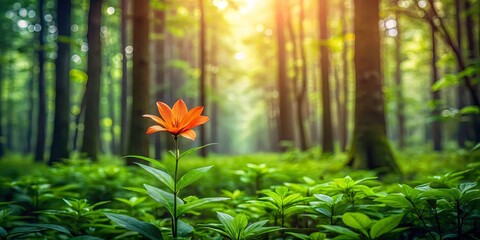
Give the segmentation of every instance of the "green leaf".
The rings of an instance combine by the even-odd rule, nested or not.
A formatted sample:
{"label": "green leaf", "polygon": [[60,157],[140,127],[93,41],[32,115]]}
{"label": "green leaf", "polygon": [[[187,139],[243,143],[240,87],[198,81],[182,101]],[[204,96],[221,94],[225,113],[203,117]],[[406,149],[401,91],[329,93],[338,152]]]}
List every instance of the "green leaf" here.
{"label": "green leaf", "polygon": [[180,206],[177,206],[178,210],[177,213],[177,217],[178,217],[187,212],[197,207],[204,205],[208,203],[222,201],[228,200],[230,198],[214,197],[212,198],[204,198],[192,201]]}
{"label": "green leaf", "polygon": [[62,226],[54,224],[24,224],[24,226],[32,227],[36,227],[41,228],[54,230],[59,232],[64,233],[70,236],[72,236],[69,230]]}
{"label": "green leaf", "polygon": [[333,204],[333,198],[327,195],[321,194],[314,194],[315,197],[320,200],[328,204],[329,206]]}
{"label": "green leaf", "polygon": [[142,188],[132,187],[123,187],[123,189],[124,189],[135,192],[145,194],[147,194],[147,191],[146,190]]}
{"label": "green leaf", "polygon": [[344,214],[343,213],[342,219],[345,225],[349,226],[356,229],[363,230],[369,229],[370,225],[372,224],[372,220],[366,215],[362,213],[356,212],[348,212]]}
{"label": "green leaf", "polygon": [[129,216],[124,215],[120,214],[109,213],[105,213],[105,214],[108,218],[124,228],[137,232],[153,240],[159,240],[163,239],[161,232],[157,227],[152,224],[138,220]]}
{"label": "green leaf", "polygon": [[139,163],[135,163],[151,174],[157,178],[164,184],[173,191],[174,191],[174,184],[175,184],[173,179],[169,174],[164,171]]}
{"label": "green leaf", "polygon": [[356,233],[352,231],[347,228],[341,226],[327,225],[320,225],[320,227],[322,227],[332,232],[334,232],[345,235],[351,238],[352,239],[360,239],[359,234]]}
{"label": "green leaf", "polygon": [[[172,193],[169,193],[158,188],[145,184],[144,183],[144,187],[147,189],[147,193],[155,200],[163,205],[169,212],[173,217],[174,213],[174,209],[173,206],[174,204],[173,199],[174,197]],[[177,197],[177,208],[182,205],[184,204],[182,200]],[[179,214],[176,215],[179,216]]]}
{"label": "green leaf", "polygon": [[370,230],[370,234],[373,239],[377,238],[387,233],[388,233],[397,227],[400,223],[403,217],[403,214],[399,215],[391,216],[390,217],[384,218],[375,223]]}
{"label": "green leaf", "polygon": [[217,216],[224,228],[226,233],[231,237],[237,236],[238,234],[237,230],[234,228],[233,223],[234,218],[230,215],[225,213],[219,212],[217,212]]}
{"label": "green leaf", "polygon": [[7,235],[7,231],[2,227],[0,227],[0,236],[2,237],[6,237]]}
{"label": "green leaf", "polygon": [[81,235],[83,236],[78,236],[73,238],[69,238],[69,240],[103,240],[103,239],[98,237],[86,235]]}
{"label": "green leaf", "polygon": [[460,109],[459,113],[463,115],[476,114],[480,114],[480,107],[476,106],[467,106]]}
{"label": "green leaf", "polygon": [[208,167],[204,167],[191,170],[182,176],[179,180],[177,184],[177,191],[179,191],[186,187],[206,174],[213,166],[206,166]]}
{"label": "green leaf", "polygon": [[162,169],[166,169],[166,167],[161,163],[157,160],[152,158],[144,157],[146,156],[134,155],[128,155],[121,158],[135,158],[146,161]]}
{"label": "green leaf", "polygon": [[209,144],[208,144],[201,146],[189,149],[184,152],[180,154],[179,159],[183,158],[183,157],[192,153],[208,146],[218,144],[216,143],[211,143]]}
{"label": "green leaf", "polygon": [[194,228],[190,225],[189,224],[184,222],[180,220],[178,220],[178,228],[177,232],[180,237],[186,237],[194,231]]}

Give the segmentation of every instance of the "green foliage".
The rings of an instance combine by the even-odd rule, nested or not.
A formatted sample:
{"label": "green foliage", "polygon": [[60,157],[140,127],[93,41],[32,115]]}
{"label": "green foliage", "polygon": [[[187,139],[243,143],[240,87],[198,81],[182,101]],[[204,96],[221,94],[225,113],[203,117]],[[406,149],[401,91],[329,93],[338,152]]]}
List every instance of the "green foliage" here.
{"label": "green foliage", "polygon": [[128,216],[120,214],[108,213],[104,214],[111,220],[118,224],[119,225],[125,228],[139,233],[153,240],[162,240],[163,238],[162,234],[158,228],[153,225],[149,223],[144,222]]}

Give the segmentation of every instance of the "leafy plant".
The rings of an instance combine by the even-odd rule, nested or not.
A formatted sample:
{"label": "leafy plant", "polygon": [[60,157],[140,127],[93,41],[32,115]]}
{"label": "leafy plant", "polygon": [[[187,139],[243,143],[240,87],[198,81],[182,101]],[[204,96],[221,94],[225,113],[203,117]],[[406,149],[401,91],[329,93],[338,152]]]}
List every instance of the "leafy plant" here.
{"label": "leafy plant", "polygon": [[210,224],[206,224],[206,228],[217,232],[226,238],[232,240],[247,240],[256,238],[260,235],[276,231],[280,229],[279,227],[263,227],[269,220],[264,220],[255,222],[249,225],[247,217],[243,214],[238,214],[234,217],[228,214],[220,212],[216,213],[221,224],[216,224],[212,223]]}

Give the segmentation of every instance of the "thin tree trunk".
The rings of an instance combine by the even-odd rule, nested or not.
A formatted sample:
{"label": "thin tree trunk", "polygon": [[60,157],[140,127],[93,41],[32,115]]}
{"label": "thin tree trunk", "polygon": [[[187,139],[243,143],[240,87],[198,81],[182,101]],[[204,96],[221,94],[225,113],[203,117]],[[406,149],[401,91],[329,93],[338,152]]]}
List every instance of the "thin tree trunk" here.
{"label": "thin tree trunk", "polygon": [[[53,133],[53,138],[51,148],[51,153],[49,161],[49,165],[53,163],[69,157],[69,147],[70,109],[70,43],[67,42],[57,41],[58,51],[57,57],[55,61],[55,79],[55,109]],[[58,33],[60,37],[70,38],[71,34],[71,13],[72,5],[70,0],[57,0],[57,21]]]}
{"label": "thin tree trunk", "polygon": [[[3,73],[4,67],[3,63],[0,63],[0,160],[5,154],[5,138],[3,128],[3,120],[2,116],[4,116],[3,105],[4,101],[3,94],[3,89],[4,75]],[[3,51],[0,51],[0,56],[4,56],[3,53]]]}
{"label": "thin tree trunk", "polygon": [[[210,53],[211,68],[210,75],[210,82],[211,86],[210,87],[212,96],[218,96],[210,99],[210,117],[211,121],[210,126],[210,138],[212,142],[217,143],[219,142],[219,136],[218,132],[219,128],[219,108],[218,104],[219,100],[218,97],[220,94],[217,81],[218,63],[218,55],[217,51],[218,39],[218,25],[214,22],[212,26],[211,34]],[[212,152],[219,153],[218,145],[215,145],[211,147]],[[215,17],[218,16],[216,11],[215,13]]]}
{"label": "thin tree trunk", "polygon": [[[144,133],[150,123],[143,118],[142,115],[151,112],[149,109],[151,97],[149,93],[150,89],[150,43],[149,39],[150,33],[149,23],[150,5],[150,0],[135,0],[133,3],[133,47],[134,51],[133,58],[133,68],[132,97],[132,105],[130,125],[130,131],[127,151],[129,155],[138,155],[149,156],[149,137]],[[128,158],[126,163],[131,166],[134,162],[134,159]]]}
{"label": "thin tree trunk", "polygon": [[333,134],[331,115],[330,88],[329,77],[329,67],[330,63],[329,56],[329,50],[327,42],[328,40],[328,29],[327,25],[328,13],[328,5],[327,0],[319,0],[319,24],[320,40],[321,44],[320,49],[320,59],[322,91],[322,110],[323,114],[322,123],[322,148],[324,153],[333,153],[334,149]]}
{"label": "thin tree trunk", "polygon": [[[156,75],[155,79],[157,87],[155,97],[159,101],[165,99],[166,86],[165,75],[165,27],[166,13],[163,5],[165,1],[161,1],[161,9],[156,9],[154,13],[156,21],[155,24],[155,30],[156,36],[155,40],[156,62]],[[155,143],[155,159],[160,160],[162,159],[162,137],[157,135],[154,137]]]}
{"label": "thin tree trunk", "polygon": [[[442,151],[442,137],[440,117],[440,109],[438,105],[441,99],[439,91],[432,91],[432,98],[435,106],[432,112],[432,118],[433,116],[431,132],[432,136],[433,148],[434,151]],[[438,71],[436,63],[437,59],[437,43],[435,37],[435,33],[436,33],[433,21],[429,24],[431,24],[431,59],[432,81],[432,85],[435,84],[438,79]]]}
{"label": "thin tree trunk", "polygon": [[342,76],[342,90],[339,89],[340,93],[340,97],[341,103],[338,109],[339,113],[339,117],[338,121],[339,127],[339,135],[340,147],[341,151],[345,151],[347,146],[348,136],[348,110],[349,72],[348,50],[347,33],[347,26],[346,5],[347,1],[341,1],[340,6],[340,11],[342,22],[342,35],[344,39],[343,41],[342,56],[342,63],[343,67]]}
{"label": "thin tree trunk", "polygon": [[[77,152],[78,148],[79,130],[79,126],[85,111],[86,97],[87,97],[84,92],[81,101],[80,107],[80,111],[77,116],[76,114],[75,121],[75,129],[73,137],[73,141],[72,150]],[[85,93],[85,90],[84,91]]]}
{"label": "thin tree trunk", "polygon": [[[399,149],[403,149],[405,146],[405,126],[404,105],[403,93],[402,80],[402,75],[401,64],[403,60],[401,51],[402,45],[401,36],[402,33],[400,23],[399,24],[400,19],[400,15],[397,10],[395,13],[397,34],[395,38],[395,92],[397,100],[397,104],[396,115],[398,126],[398,145]],[[397,1],[395,0],[394,2],[396,6]]]}
{"label": "thin tree trunk", "polygon": [[39,42],[38,57],[39,70],[38,77],[38,103],[37,132],[36,145],[34,159],[39,162],[43,162],[44,158],[45,146],[46,130],[46,102],[44,65],[45,61],[44,44],[45,46],[44,33],[45,26],[44,19],[44,0],[39,0],[38,3],[39,19],[39,23],[41,27],[38,37]]}
{"label": "thin tree trunk", "polygon": [[[199,89],[200,93],[199,95],[200,97],[199,101],[201,106],[207,107],[206,84],[206,37],[205,8],[203,0],[199,0],[200,12],[200,47],[199,45],[200,51],[200,85]],[[207,144],[207,135],[206,126],[202,125],[200,128],[200,144],[203,145]],[[207,157],[208,153],[207,148],[202,148],[200,151],[200,155],[203,157]]]}
{"label": "thin tree trunk", "polygon": [[127,65],[128,61],[126,52],[127,42],[127,36],[128,8],[129,10],[128,0],[121,0],[121,26],[120,30],[121,40],[122,66],[121,89],[121,124],[120,146],[119,153],[122,155],[126,154],[126,150],[128,137],[128,116],[129,110],[128,99],[129,95],[128,73],[128,69]]}
{"label": "thin tree trunk", "polygon": [[308,94],[307,89],[308,79],[307,64],[308,64],[305,52],[304,41],[305,37],[304,30],[305,9],[304,11],[305,5],[304,0],[300,0],[299,26],[299,46],[301,62],[301,83],[299,91],[297,94],[297,114],[300,133],[301,146],[302,150],[306,150],[309,148],[308,137],[305,128],[305,124],[308,123],[306,115],[308,112],[308,108],[309,104],[307,96]]}
{"label": "thin tree trunk", "polygon": [[[465,23],[467,39],[468,53],[468,62],[471,64],[475,62],[475,58],[478,62],[480,51],[480,46],[476,47],[475,40],[475,29],[474,22],[472,16],[472,6],[470,0],[464,0],[464,9],[467,13],[465,19]],[[480,142],[480,118],[478,114],[472,114],[471,117],[472,127],[474,131],[474,139],[471,139],[475,142]],[[478,94],[480,91],[480,85],[477,81],[477,84],[473,86]],[[478,31],[476,35],[478,44],[480,44],[480,40],[478,38]],[[470,103],[475,104],[474,100],[472,97]],[[480,77],[480,73],[477,73],[476,78]]]}
{"label": "thin tree trunk", "polygon": [[275,11],[277,38],[277,45],[278,51],[277,55],[278,65],[278,82],[279,104],[279,109],[278,124],[277,126],[279,134],[279,149],[286,150],[282,143],[284,141],[294,142],[295,137],[294,136],[292,111],[290,86],[289,85],[287,76],[286,59],[286,45],[284,29],[285,20],[284,17],[284,0],[279,0],[274,2],[275,6]]}
{"label": "thin tree trunk", "polygon": [[[465,0],[457,0],[455,3],[455,16],[456,34],[457,42],[459,49],[462,49],[463,42],[462,35],[462,24],[461,17],[463,4],[461,3]],[[459,148],[465,148],[465,142],[468,136],[467,123],[461,116],[458,124],[457,137],[457,141]],[[466,106],[466,100],[464,94],[464,90],[465,92],[464,86],[460,85],[456,87],[457,93],[457,106],[459,110]],[[459,65],[457,63],[457,71],[460,72],[461,70]]]}
{"label": "thin tree trunk", "polygon": [[[28,88],[28,119],[34,119],[35,115],[34,116],[34,112],[35,98],[34,100],[35,92],[35,71],[34,66],[32,66],[31,71],[31,78],[29,79]],[[32,147],[33,129],[33,125],[31,122],[27,127],[26,135],[25,140],[25,146],[24,151],[27,155],[28,154],[32,153]],[[1,109],[0,111],[0,116],[1,114]],[[0,139],[1,137],[1,132],[0,134]],[[0,86],[0,90],[1,92],[1,88]],[[1,98],[0,101],[1,103]]]}
{"label": "thin tree trunk", "polygon": [[85,128],[81,152],[86,154],[86,157],[96,161],[98,158],[100,139],[99,108],[100,96],[101,74],[102,70],[101,51],[101,41],[100,36],[101,18],[102,12],[101,12],[103,0],[90,0],[90,6],[88,18],[88,26],[87,39],[89,48],[88,53],[88,60],[87,67],[88,79],[85,92],[86,96],[85,115]]}
{"label": "thin tree trunk", "polygon": [[399,171],[386,137],[386,129],[384,107],[384,98],[382,90],[380,51],[380,36],[378,24],[379,20],[379,0],[372,0],[368,1],[360,0],[355,0],[355,16],[354,20],[355,46],[355,69],[356,73],[355,96],[355,122],[351,148],[349,158],[349,164],[355,168],[377,169],[381,173]]}

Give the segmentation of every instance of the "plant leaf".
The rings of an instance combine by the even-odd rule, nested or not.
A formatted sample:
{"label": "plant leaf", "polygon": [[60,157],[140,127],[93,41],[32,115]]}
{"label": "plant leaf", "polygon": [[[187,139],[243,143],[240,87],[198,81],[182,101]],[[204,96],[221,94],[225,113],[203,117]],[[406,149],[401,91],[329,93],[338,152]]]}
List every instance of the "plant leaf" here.
{"label": "plant leaf", "polygon": [[390,217],[384,218],[375,223],[370,230],[370,234],[373,239],[377,238],[391,231],[397,227],[400,223],[403,217],[403,214],[399,215],[391,216]]}
{"label": "plant leaf", "polygon": [[370,225],[372,224],[372,220],[366,215],[362,213],[356,212],[348,212],[344,214],[343,213],[342,219],[345,225],[349,226],[356,229],[363,230],[369,229]]}
{"label": "plant leaf", "polygon": [[332,232],[334,232],[342,234],[347,236],[351,238],[352,239],[360,239],[359,235],[356,233],[352,231],[347,228],[341,226],[327,225],[319,225],[322,227]]}
{"label": "plant leaf", "polygon": [[192,153],[208,146],[218,144],[216,143],[211,143],[201,146],[189,149],[184,152],[180,154],[179,159],[183,158],[183,157]]}
{"label": "plant leaf", "polygon": [[208,167],[204,167],[191,170],[182,176],[179,180],[177,184],[177,191],[179,191],[186,187],[206,174],[213,166],[206,166]]}
{"label": "plant leaf", "polygon": [[180,220],[178,220],[178,228],[177,232],[180,237],[185,237],[187,236],[194,231],[194,228],[190,225],[189,224],[184,222]]}
{"label": "plant leaf", "polygon": [[[158,188],[145,184],[144,183],[144,187],[147,189],[147,193],[155,200],[163,205],[169,212],[173,217],[174,214],[173,203],[173,199],[174,197],[172,193],[169,193]],[[183,205],[184,204],[182,200],[177,197],[177,208],[181,208],[179,206]],[[179,214],[176,215],[179,216]]]}
{"label": "plant leaf", "polygon": [[138,220],[129,216],[120,214],[109,213],[105,213],[105,214],[108,218],[122,227],[139,233],[153,240],[159,240],[163,239],[161,232],[157,227],[152,224]]}
{"label": "plant leaf", "polygon": [[164,171],[139,163],[135,163],[151,174],[157,178],[164,184],[173,191],[174,191],[174,181],[172,177],[167,173]]}
{"label": "plant leaf", "polygon": [[177,216],[178,217],[187,212],[195,208],[203,205],[208,203],[222,201],[228,200],[230,198],[215,197],[211,197],[213,198],[204,198],[192,201],[180,206],[176,206],[178,207]]}
{"label": "plant leaf", "polygon": [[166,167],[161,163],[157,160],[152,158],[144,157],[146,156],[134,155],[129,155],[121,157],[124,158],[135,158],[146,161],[162,169],[166,169]]}

